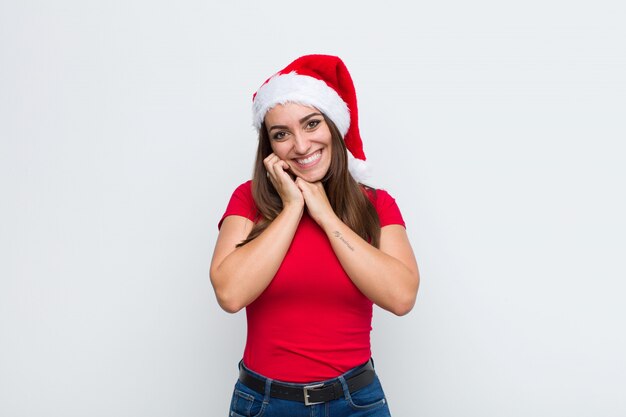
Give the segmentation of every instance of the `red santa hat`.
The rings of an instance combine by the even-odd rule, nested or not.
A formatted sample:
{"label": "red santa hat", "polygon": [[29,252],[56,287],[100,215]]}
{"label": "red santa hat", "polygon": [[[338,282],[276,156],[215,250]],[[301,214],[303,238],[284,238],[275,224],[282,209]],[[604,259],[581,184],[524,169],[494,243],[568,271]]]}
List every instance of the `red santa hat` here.
{"label": "red santa hat", "polygon": [[337,127],[348,150],[349,169],[356,181],[363,181],[366,177],[366,158],[364,153],[358,125],[358,112],[355,88],[351,77],[346,66],[339,57],[326,55],[308,55],[298,58],[286,67],[268,79],[257,91],[253,96],[253,124],[258,131],[261,127],[267,112],[276,105],[291,102],[314,107],[328,117]]}

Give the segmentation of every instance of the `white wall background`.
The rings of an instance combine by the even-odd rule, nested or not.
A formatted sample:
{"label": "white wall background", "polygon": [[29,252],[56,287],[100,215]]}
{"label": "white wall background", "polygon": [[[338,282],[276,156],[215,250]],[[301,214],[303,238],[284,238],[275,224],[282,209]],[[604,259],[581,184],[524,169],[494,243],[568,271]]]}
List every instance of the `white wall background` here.
{"label": "white wall background", "polygon": [[625,239],[626,5],[620,1],[503,1],[375,2],[250,2],[246,5],[196,1],[16,1],[0,0],[0,414],[7,417],[54,416],[225,416],[245,338],[245,314],[228,315],[218,308],[207,275],[219,218],[234,187],[250,176],[256,138],[250,120],[250,96],[265,79],[299,55],[316,52],[340,55],[350,68],[359,93],[363,136],[377,185],[390,191],[401,205],[422,273],[422,284],[414,312],[402,319],[376,309],[372,338],[375,358],[395,416],[626,416]]}

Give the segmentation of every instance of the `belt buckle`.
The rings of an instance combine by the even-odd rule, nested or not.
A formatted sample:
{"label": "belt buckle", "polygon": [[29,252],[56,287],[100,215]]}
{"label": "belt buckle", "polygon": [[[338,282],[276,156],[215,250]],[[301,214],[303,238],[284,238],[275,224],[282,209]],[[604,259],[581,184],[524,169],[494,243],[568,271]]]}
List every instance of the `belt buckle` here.
{"label": "belt buckle", "polygon": [[312,405],[319,404],[323,403],[323,401],[315,402],[311,402],[309,401],[309,397],[308,390],[313,389],[319,388],[325,386],[323,385],[325,384],[321,383],[320,384],[310,385],[303,387],[304,397],[304,402],[306,406]]}

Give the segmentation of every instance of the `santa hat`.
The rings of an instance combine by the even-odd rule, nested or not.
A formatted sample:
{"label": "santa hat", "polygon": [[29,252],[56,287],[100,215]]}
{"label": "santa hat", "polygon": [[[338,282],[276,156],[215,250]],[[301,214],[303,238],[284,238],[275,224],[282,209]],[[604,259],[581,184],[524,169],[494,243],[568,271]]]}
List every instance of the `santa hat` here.
{"label": "santa hat", "polygon": [[366,158],[364,153],[358,125],[358,112],[355,88],[347,68],[339,57],[326,55],[306,55],[297,59],[267,80],[257,91],[253,96],[253,124],[258,131],[261,127],[267,112],[276,105],[290,102],[315,107],[330,119],[337,127],[348,150],[349,169],[353,177],[361,183],[367,176]]}

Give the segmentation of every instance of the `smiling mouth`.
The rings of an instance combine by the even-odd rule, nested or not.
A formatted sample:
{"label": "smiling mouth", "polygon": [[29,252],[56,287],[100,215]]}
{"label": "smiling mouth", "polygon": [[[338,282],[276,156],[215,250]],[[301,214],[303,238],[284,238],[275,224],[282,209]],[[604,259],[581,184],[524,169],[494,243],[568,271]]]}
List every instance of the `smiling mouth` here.
{"label": "smiling mouth", "polygon": [[295,162],[300,166],[304,168],[314,165],[321,157],[322,151],[321,149],[304,158],[298,159],[294,159]]}

